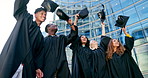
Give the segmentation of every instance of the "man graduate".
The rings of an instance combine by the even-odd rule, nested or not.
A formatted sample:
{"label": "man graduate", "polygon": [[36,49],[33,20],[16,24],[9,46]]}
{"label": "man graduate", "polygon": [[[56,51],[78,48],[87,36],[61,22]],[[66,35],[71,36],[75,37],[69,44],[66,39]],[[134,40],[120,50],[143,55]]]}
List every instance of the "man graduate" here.
{"label": "man graduate", "polygon": [[36,9],[35,14],[35,21],[33,21],[33,15],[29,14],[27,10],[27,6],[26,5],[28,4],[29,0],[15,0],[14,9],[14,16],[17,21],[17,22],[13,30],[4,47],[2,51],[2,53],[0,57],[0,78],[12,78],[12,77],[16,71],[20,64],[23,64],[23,74],[22,78],[34,78],[36,77],[36,73],[35,70],[37,69],[38,73],[43,73],[36,66],[35,62],[34,62],[36,58],[40,53],[43,47],[43,43],[44,39],[42,34],[40,30],[40,27],[41,23],[45,21],[46,17],[46,9],[42,8],[40,8]]}
{"label": "man graduate", "polygon": [[[42,59],[39,60],[39,62],[42,62],[43,60],[43,70],[44,76],[42,77],[47,78],[70,78],[71,76],[70,77],[70,72],[68,67],[68,63],[66,57],[66,53],[65,49],[67,45],[73,41],[78,34],[77,27],[75,26],[77,22],[76,21],[73,25],[72,22],[72,20],[68,19],[67,18],[67,22],[71,25],[70,28],[71,26],[71,31],[69,35],[68,36],[62,35],[56,35],[57,29],[57,25],[52,24],[48,24],[45,29],[45,30],[48,34],[48,35],[44,40],[45,44],[44,49],[42,53],[44,52],[43,56],[42,54]],[[79,19],[77,18],[75,18],[75,21]]]}

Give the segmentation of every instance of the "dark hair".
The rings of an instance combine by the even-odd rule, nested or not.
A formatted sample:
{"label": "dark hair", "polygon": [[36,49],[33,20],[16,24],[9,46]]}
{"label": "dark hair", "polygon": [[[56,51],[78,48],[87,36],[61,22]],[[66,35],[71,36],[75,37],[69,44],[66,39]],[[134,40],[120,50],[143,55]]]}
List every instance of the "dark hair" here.
{"label": "dark hair", "polygon": [[89,47],[90,40],[89,42],[88,38],[84,35],[81,35],[79,38],[79,45],[82,46],[81,37],[84,36],[87,38],[87,42],[85,46],[88,47]]}
{"label": "dark hair", "polygon": [[[51,24],[47,24],[45,28],[45,32],[48,33],[48,27],[52,26],[56,26],[58,25]],[[56,30],[58,29],[52,31],[56,33],[58,31]]]}
{"label": "dark hair", "polygon": [[47,24],[45,28],[45,32],[48,33],[48,26],[49,28],[51,24]]}
{"label": "dark hair", "polygon": [[37,8],[34,13],[35,14],[38,12],[43,11],[47,12],[48,11],[44,8],[40,7],[41,8]]}

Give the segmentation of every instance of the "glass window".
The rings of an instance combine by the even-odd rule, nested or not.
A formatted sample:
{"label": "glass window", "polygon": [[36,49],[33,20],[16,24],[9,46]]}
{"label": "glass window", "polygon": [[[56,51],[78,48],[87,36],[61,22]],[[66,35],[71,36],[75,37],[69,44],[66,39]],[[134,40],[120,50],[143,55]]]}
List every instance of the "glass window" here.
{"label": "glass window", "polygon": [[121,9],[121,7],[119,1],[120,0],[111,0],[110,2],[111,6],[110,6],[113,10],[113,12],[115,12]]}
{"label": "glass window", "polygon": [[66,24],[66,29],[70,29],[70,25],[68,24]]}
{"label": "glass window", "polygon": [[90,31],[88,29],[87,31],[85,30],[81,31],[79,31],[79,35],[84,35],[89,38],[90,38]]}
{"label": "glass window", "polygon": [[125,38],[126,37],[122,36],[120,38],[119,36],[119,41],[123,44],[125,44]]}
{"label": "glass window", "polygon": [[90,37],[90,31],[88,30],[83,33],[85,33],[85,37],[86,35],[89,39]]}
{"label": "glass window", "polygon": [[109,16],[108,19],[108,23],[111,31],[112,31],[116,28],[114,27],[116,19],[114,15],[113,16]]}
{"label": "glass window", "polygon": [[148,28],[145,29],[146,35],[148,38]]}
{"label": "glass window", "polygon": [[120,0],[121,2],[122,8],[124,8],[134,3],[133,2],[132,0]]}
{"label": "glass window", "polygon": [[111,7],[111,6],[108,2],[106,5],[106,11],[107,15],[111,15],[109,14],[113,13]]}
{"label": "glass window", "polygon": [[141,20],[144,19],[148,18],[148,5],[147,7],[148,1],[144,2],[142,2],[142,3],[137,5],[136,8]]}
{"label": "glass window", "polygon": [[101,35],[102,33],[102,29],[101,28],[97,28],[96,30],[97,32],[96,33],[97,35]]}
{"label": "glass window", "polygon": [[108,33],[109,32],[109,28],[107,27],[105,27],[105,32]]}
{"label": "glass window", "polygon": [[137,24],[133,25],[129,27],[127,27],[127,32],[132,36],[133,36],[132,33],[139,30],[142,30],[142,28],[140,24]]}
{"label": "glass window", "polygon": [[97,1],[93,1],[92,3],[92,7],[98,5],[100,3]]}
{"label": "glass window", "polygon": [[144,29],[145,34],[148,38],[148,20],[143,22],[142,21],[142,25]]}
{"label": "glass window", "polygon": [[134,36],[135,40],[139,39],[144,38],[144,36],[142,30],[138,31],[137,31],[133,33],[133,38]]}
{"label": "glass window", "polygon": [[135,2],[139,1],[141,0],[132,0]]}
{"label": "glass window", "polygon": [[92,29],[91,32],[91,37],[95,37],[96,36],[96,32],[95,29]]}
{"label": "glass window", "polygon": [[136,12],[134,7],[132,7],[124,11],[124,14],[127,16],[129,16],[129,21],[128,19],[127,25],[133,24],[134,23],[138,21],[139,21],[139,19],[137,13],[138,12]]}
{"label": "glass window", "polygon": [[70,33],[70,31],[66,31],[66,35],[69,35]]}

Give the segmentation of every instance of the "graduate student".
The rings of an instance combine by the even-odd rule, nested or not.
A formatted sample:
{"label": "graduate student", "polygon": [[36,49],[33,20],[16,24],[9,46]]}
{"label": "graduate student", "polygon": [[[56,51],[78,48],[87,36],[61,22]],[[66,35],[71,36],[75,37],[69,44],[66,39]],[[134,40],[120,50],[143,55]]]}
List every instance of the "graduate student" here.
{"label": "graduate student", "polygon": [[[92,58],[91,58],[92,56],[91,51],[89,47],[89,41],[87,37],[83,35],[79,36],[77,34],[77,38],[74,40],[73,41],[70,47],[72,50],[73,55],[72,58],[72,78],[92,78],[92,74],[91,67]],[[79,14],[78,15],[79,17]]]}
{"label": "graduate student", "polygon": [[106,59],[108,64],[109,70],[111,77],[112,78],[143,78],[142,74],[138,66],[132,57],[131,52],[132,49],[134,45],[134,38],[131,36],[126,32],[126,28],[122,28],[123,33],[124,31],[125,37],[125,45],[123,46],[120,41],[116,39],[112,39],[110,40],[108,45],[107,48],[106,55]]}
{"label": "graduate student", "polygon": [[98,47],[98,42],[94,40],[91,40],[90,43],[90,48],[93,54],[92,59],[93,57],[92,65],[91,69],[92,69],[93,78],[110,78],[107,68],[107,64],[105,58],[105,56],[107,48],[104,48],[105,43],[106,45],[110,42],[107,40],[110,40],[110,38],[105,36],[105,27],[104,23],[101,23],[102,27],[102,35],[100,41],[99,45],[100,44]]}
{"label": "graduate student", "polygon": [[27,5],[29,1],[30,0],[15,0],[14,9],[14,14],[13,14],[16,20],[17,21],[15,26],[4,47],[1,54],[0,59],[0,78],[12,78],[12,77],[20,65],[20,63],[23,67],[23,73],[22,78],[35,78],[36,76],[36,70],[38,73],[42,73],[39,68],[35,65],[38,65],[34,63],[36,58],[40,53],[43,47],[43,43],[44,39],[42,34],[40,30],[40,25],[45,21],[46,17],[46,9],[42,8],[37,8],[34,13],[35,17],[35,21],[33,21],[33,15],[29,14],[27,10]]}
{"label": "graduate student", "polygon": [[51,24],[46,25],[45,30],[48,34],[48,35],[49,36],[45,37],[44,42],[45,43],[44,50],[43,49],[44,54],[41,57],[41,59],[39,59],[39,62],[43,61],[40,66],[42,67],[43,72],[44,76],[42,77],[47,78],[71,78],[70,71],[68,67],[68,61],[67,63],[66,53],[65,49],[67,45],[71,43],[75,38],[76,37],[78,32],[76,24],[77,24],[77,22],[78,18],[75,18],[75,21],[77,21],[73,23],[71,19],[67,19],[68,24],[70,24],[71,29],[70,34],[66,36],[64,35],[56,35],[56,33],[58,30],[57,25]]}
{"label": "graduate student", "polygon": [[115,39],[111,39],[110,37],[110,40],[107,36],[103,38],[106,38],[106,41],[104,41],[99,45],[102,45],[103,48],[107,49],[106,54],[107,68],[108,66],[109,76],[111,78],[143,78],[142,74],[138,66],[132,57],[131,52],[132,49],[134,45],[134,38],[131,36],[126,32],[126,28],[125,26],[127,21],[129,17],[120,15],[118,17],[118,21],[117,19],[115,27],[116,26],[122,27],[121,28],[125,35],[125,45],[122,45],[122,44],[119,40]]}
{"label": "graduate student", "polygon": [[89,41],[87,37],[83,35],[79,37],[76,37],[78,38],[74,41],[73,41],[70,47],[71,48],[73,53],[72,60],[72,78],[92,78],[91,64],[92,60],[92,55],[91,51],[89,47]]}

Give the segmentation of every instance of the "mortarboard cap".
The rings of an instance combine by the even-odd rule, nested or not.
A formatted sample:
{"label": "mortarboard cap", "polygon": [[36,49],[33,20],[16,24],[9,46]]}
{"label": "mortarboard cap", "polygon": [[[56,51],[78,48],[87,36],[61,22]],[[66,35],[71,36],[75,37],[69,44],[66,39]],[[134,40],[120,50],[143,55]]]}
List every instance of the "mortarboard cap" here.
{"label": "mortarboard cap", "polygon": [[99,19],[100,17],[101,22],[104,22],[105,18],[106,20],[104,9],[104,5],[102,4],[103,9],[98,13],[97,12]]}
{"label": "mortarboard cap", "polygon": [[79,18],[83,19],[88,16],[89,12],[87,8],[82,9],[81,11],[79,11],[78,15],[79,13],[79,17],[77,18],[81,19]]}
{"label": "mortarboard cap", "polygon": [[60,19],[68,21],[66,20],[69,20],[70,17],[65,14],[61,9],[58,9],[56,13]]}
{"label": "mortarboard cap", "polygon": [[49,12],[54,12],[59,5],[54,2],[50,0],[44,0],[44,2],[40,5],[42,6]]}
{"label": "mortarboard cap", "polygon": [[116,26],[121,27],[121,28],[125,27],[126,24],[129,18],[128,16],[119,15],[117,20],[116,21],[115,27]]}
{"label": "mortarboard cap", "polygon": [[105,22],[103,21],[107,18],[105,18],[105,13],[103,8],[101,11],[102,12],[97,13],[99,18],[100,18],[101,22]]}

